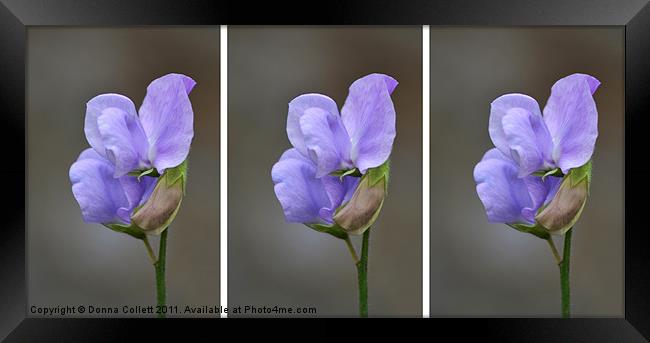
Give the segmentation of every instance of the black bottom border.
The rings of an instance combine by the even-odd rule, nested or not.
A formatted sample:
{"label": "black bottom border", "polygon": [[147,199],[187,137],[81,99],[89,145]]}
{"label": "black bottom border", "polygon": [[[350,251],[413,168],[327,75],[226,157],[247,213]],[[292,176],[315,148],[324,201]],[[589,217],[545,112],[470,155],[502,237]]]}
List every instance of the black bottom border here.
{"label": "black bottom border", "polygon": [[[570,319],[530,318],[447,318],[415,319],[391,319],[389,326],[386,319],[367,320],[351,319],[324,319],[320,320],[302,319],[297,323],[293,320],[277,319],[165,319],[59,319],[27,318],[7,337],[6,342],[77,341],[90,342],[103,342],[130,341],[141,334],[151,340],[158,336],[165,338],[172,330],[183,333],[183,341],[193,338],[225,338],[226,323],[229,332],[239,332],[239,339],[250,339],[256,333],[269,339],[298,338],[300,330],[315,333],[320,336],[347,337],[349,332],[368,334],[389,330],[402,337],[413,334],[411,329],[424,330],[433,338],[453,337],[453,341],[460,339],[478,338],[482,340],[505,342],[647,342],[636,329],[623,318],[574,318]],[[255,324],[256,330],[245,329]],[[345,326],[347,332],[344,336],[341,331]],[[376,331],[376,326],[382,328]]]}

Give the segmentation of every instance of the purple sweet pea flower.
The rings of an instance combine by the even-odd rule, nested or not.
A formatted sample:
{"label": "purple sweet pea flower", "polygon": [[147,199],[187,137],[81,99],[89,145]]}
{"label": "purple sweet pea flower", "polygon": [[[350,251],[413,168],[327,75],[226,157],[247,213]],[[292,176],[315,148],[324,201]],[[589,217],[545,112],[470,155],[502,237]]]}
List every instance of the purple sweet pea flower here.
{"label": "purple sweet pea flower", "polygon": [[314,162],[316,166],[316,177],[320,178],[338,170],[348,170],[356,168],[363,174],[367,169],[379,166],[387,160],[391,152],[395,134],[395,111],[390,95],[397,85],[397,81],[389,76],[381,74],[371,74],[357,80],[350,86],[348,95],[340,115],[336,103],[329,97],[319,94],[306,94],[298,96],[290,102],[287,123],[287,136],[297,152]]}
{"label": "purple sweet pea flower", "polygon": [[563,178],[551,176],[543,177],[530,175],[520,178],[518,174],[519,167],[513,160],[498,150],[493,148],[486,153],[474,169],[474,178],[477,184],[476,189],[480,199],[485,207],[489,223],[524,224],[530,225],[535,223],[535,215],[540,207],[549,203],[555,195]]}
{"label": "purple sweet pea flower", "polygon": [[598,116],[593,94],[601,83],[595,78],[585,74],[573,74],[557,81],[553,86],[542,116],[538,103],[531,97],[521,94],[505,94],[492,102],[489,123],[489,134],[496,148],[514,160],[518,166],[517,176],[522,177],[538,171],[558,168],[566,175],[570,169],[582,166],[591,159],[598,134],[597,126]]}
{"label": "purple sweet pea flower", "polygon": [[133,211],[136,207],[141,205],[148,199],[156,184],[156,178],[144,177],[139,181],[137,177],[125,175],[117,178],[113,177],[115,170],[114,165],[90,147],[82,152],[77,160],[70,168],[69,175],[72,185],[72,191],[80,206],[84,221],[89,223],[116,224],[130,224]]}
{"label": "purple sweet pea flower", "polygon": [[[489,123],[489,134],[496,148],[489,150],[475,167],[473,175],[476,183],[476,191],[485,208],[489,222],[506,224],[519,231],[531,234],[547,241],[559,266],[562,296],[562,313],[565,318],[570,316],[569,292],[569,266],[572,229],[582,213],[588,197],[591,180],[592,163],[591,159],[598,134],[597,124],[598,116],[593,94],[601,83],[595,78],[585,74],[573,74],[557,81],[553,86],[542,116],[539,106],[533,98],[522,94],[505,94],[492,102]],[[563,255],[559,255],[551,235],[565,235]]]}
{"label": "purple sweet pea flower", "polygon": [[315,177],[317,168],[313,161],[303,156],[297,149],[293,148],[284,152],[280,159],[272,168],[272,176],[275,193],[283,208],[287,221],[293,223],[320,224],[332,224],[334,211],[342,204],[349,201],[359,182],[359,178],[347,176],[342,178],[328,175],[319,178]]}
{"label": "purple sweet pea flower", "polygon": [[275,193],[281,204],[288,222],[311,224],[334,224],[333,215],[340,206],[350,200],[359,183],[359,177],[346,176],[340,177],[329,174],[338,171],[351,171],[356,168],[362,175],[370,168],[378,167],[385,163],[390,155],[395,134],[395,111],[390,95],[397,85],[397,81],[391,77],[381,74],[371,74],[357,80],[350,86],[348,95],[340,115],[336,103],[329,97],[319,94],[306,94],[298,96],[290,102],[287,120],[287,135],[294,148],[287,150],[272,168],[272,175]]}
{"label": "purple sweet pea flower", "polygon": [[120,177],[132,171],[154,168],[161,174],[168,168],[175,167],[184,161],[188,155],[193,134],[193,111],[188,95],[196,83],[189,77],[179,74],[168,74],[153,81],[147,88],[147,93],[138,113],[136,113],[135,106],[129,98],[118,94],[104,94],[96,96],[87,103],[84,133],[90,145],[100,155],[112,162],[115,167],[114,177]]}
{"label": "purple sweet pea flower", "polygon": [[196,83],[191,78],[180,74],[169,74],[155,80],[148,86],[145,98],[138,114],[132,101],[124,96],[116,94],[104,94],[96,96],[87,103],[84,132],[92,149],[86,149],[71,167],[69,172],[73,193],[80,206],[84,221],[91,223],[130,225],[134,209],[147,201],[155,187],[157,178],[147,176],[139,178],[128,174],[134,171],[142,171],[153,168],[161,175],[167,169],[179,166],[187,157],[193,135],[193,111],[188,95]]}

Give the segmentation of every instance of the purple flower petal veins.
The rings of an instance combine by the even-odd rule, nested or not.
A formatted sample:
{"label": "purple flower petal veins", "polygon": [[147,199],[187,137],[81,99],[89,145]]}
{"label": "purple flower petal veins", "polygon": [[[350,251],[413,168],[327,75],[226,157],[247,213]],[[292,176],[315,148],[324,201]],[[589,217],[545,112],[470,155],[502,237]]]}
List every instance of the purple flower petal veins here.
{"label": "purple flower petal veins", "polygon": [[193,136],[193,110],[188,95],[196,83],[189,77],[179,74],[169,74],[153,81],[147,88],[147,93],[138,113],[149,144],[148,159],[161,175],[165,169],[177,166],[185,160],[188,154]]}
{"label": "purple flower petal veins", "polygon": [[309,156],[305,142],[305,138],[300,123],[301,117],[305,114],[308,109],[315,108],[328,113],[333,116],[340,117],[336,103],[330,98],[321,94],[303,94],[293,99],[289,104],[286,129],[289,140],[296,150],[305,156]]}
{"label": "purple flower petal veins", "polygon": [[145,98],[138,114],[132,101],[124,96],[116,94],[103,94],[95,97],[88,102],[87,106],[84,130],[89,143],[99,154],[115,164],[115,177],[123,176],[131,171],[152,168],[156,168],[161,175],[165,169],[177,166],[187,158],[193,134],[193,112],[188,96],[195,83],[191,78],[180,74],[169,74],[155,80],[148,86]]}
{"label": "purple flower petal veins", "polygon": [[138,117],[128,113],[118,108],[110,107],[102,111],[97,120],[97,124],[101,136],[106,158],[114,164],[115,168],[115,177],[123,176],[133,170],[151,168],[146,156],[148,147],[146,143],[146,137]]}
{"label": "purple flower petal veins", "polygon": [[527,176],[521,179],[518,175],[518,166],[513,160],[506,156],[497,149],[490,149],[474,169],[474,178],[477,184],[476,189],[480,199],[485,207],[489,222],[498,223],[517,224],[515,223],[531,224],[535,223],[535,215],[538,209],[551,200],[559,185],[561,178],[549,176],[544,179],[538,176]]}
{"label": "purple flower petal veins", "polygon": [[350,148],[349,137],[338,116],[334,115],[319,108],[310,108],[305,110],[304,114],[300,119],[300,127],[305,139],[305,144],[308,155],[317,165],[316,177],[322,177],[338,169],[350,169],[352,166],[349,155]]}
{"label": "purple flower petal veins", "polygon": [[489,121],[489,125],[488,129],[490,137],[495,147],[508,157],[510,154],[510,149],[502,121],[508,112],[509,110],[517,108],[533,115],[541,116],[541,112],[537,103],[533,98],[527,95],[515,93],[500,96],[491,103],[491,107]]}
{"label": "purple flower petal veins", "polygon": [[597,125],[598,117],[596,106],[592,95],[601,83],[595,78],[585,74],[573,74],[557,81],[552,87],[550,96],[544,111],[544,120],[553,140],[553,158],[557,166],[566,174],[569,169],[580,167],[589,161],[593,153],[598,133]]}
{"label": "purple flower petal veins", "polygon": [[350,156],[355,166],[363,173],[369,168],[378,167],[388,159],[396,133],[395,128],[395,120],[396,114],[390,95],[397,85],[397,81],[389,76],[381,74],[371,74],[356,81],[350,86],[349,94],[341,111],[341,118],[350,138],[351,146]]}
{"label": "purple flower petal veins", "polygon": [[348,95],[340,115],[336,102],[325,95],[312,93],[298,96],[290,102],[287,119],[287,135],[294,148],[287,150],[272,168],[272,176],[276,197],[280,200],[287,222],[311,224],[333,224],[333,215],[340,206],[350,200],[359,183],[359,178],[348,176],[341,178],[329,174],[336,171],[358,168],[361,173],[366,173],[367,169],[381,166],[389,157],[395,136],[395,110],[390,95],[398,84],[396,80],[389,76],[381,74],[371,74],[357,80],[350,86]]}
{"label": "purple flower petal veins", "polygon": [[90,148],[82,152],[77,160],[70,168],[69,175],[72,185],[73,194],[79,204],[84,221],[89,223],[130,224],[130,216],[135,208],[145,202],[155,185],[155,179],[144,177],[139,182],[135,176],[124,176],[114,179],[114,166],[110,161],[100,155],[94,149]]}
{"label": "purple flower petal veins", "polygon": [[93,148],[102,156],[106,156],[102,136],[99,130],[98,119],[106,109],[112,108],[121,110],[130,115],[137,117],[135,106],[131,100],[123,95],[109,93],[99,95],[91,99],[86,106],[86,113],[84,127],[85,134],[89,145]]}
{"label": "purple flower petal veins", "polygon": [[585,74],[572,74],[556,82],[551,90],[551,94],[542,115],[537,102],[531,97],[521,94],[506,94],[492,101],[489,124],[489,133],[494,144],[501,152],[515,160],[519,165],[518,175],[521,177],[540,170],[550,170],[559,167],[565,175],[570,169],[579,167],[588,162],[593,153],[597,134],[597,111],[593,96],[600,83],[596,78]]}
{"label": "purple flower petal veins", "polygon": [[522,108],[511,108],[502,119],[503,132],[505,133],[507,143],[510,149],[511,158],[519,165],[518,177],[523,177],[531,174],[539,170],[548,169],[554,165],[551,159],[552,142],[550,135],[545,125],[541,116],[532,113]]}
{"label": "purple flower petal veins", "polygon": [[296,149],[290,149],[285,152],[277,163],[273,167],[271,172],[276,196],[280,202],[288,222],[295,223],[322,224],[333,224],[332,214],[339,206],[350,198],[358,182],[358,178],[346,177],[341,181],[338,177],[332,176],[316,177],[316,166],[313,161],[300,154]]}
{"label": "purple flower petal veins", "polygon": [[196,83],[189,77],[179,74],[168,74],[151,82],[139,113],[130,99],[120,94],[104,94],[94,97],[87,103],[84,129],[87,140],[91,147],[82,152],[76,162],[72,164],[69,173],[73,194],[80,206],[84,221],[91,223],[112,224],[130,224],[134,209],[144,204],[153,192],[157,179],[150,177],[139,178],[127,174],[131,172],[154,168],[161,174],[167,169],[180,165],[187,157],[193,135],[193,113],[188,95]]}
{"label": "purple flower petal veins", "polygon": [[287,134],[291,143],[298,152],[310,159],[318,166],[317,175],[320,177],[338,170],[348,170],[357,167],[362,174],[369,168],[377,167],[385,162],[389,157],[395,136],[395,110],[390,95],[397,85],[397,81],[389,76],[381,74],[370,74],[355,81],[350,87],[348,96],[339,115],[336,103],[329,97],[319,94],[305,94],[297,97],[290,102],[287,120]]}

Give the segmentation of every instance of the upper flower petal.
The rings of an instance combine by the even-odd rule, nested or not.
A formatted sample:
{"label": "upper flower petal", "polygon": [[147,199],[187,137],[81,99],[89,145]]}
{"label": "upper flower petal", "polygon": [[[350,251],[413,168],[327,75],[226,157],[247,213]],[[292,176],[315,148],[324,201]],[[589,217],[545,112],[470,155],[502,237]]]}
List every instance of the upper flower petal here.
{"label": "upper flower petal", "polygon": [[315,177],[316,167],[311,161],[301,158],[293,158],[292,153],[288,155],[275,164],[272,169],[272,176],[276,196],[281,204],[286,218],[288,222],[299,223],[322,223],[324,222],[319,215],[321,208],[329,207],[330,201],[321,180]]}
{"label": "upper flower petal", "polygon": [[350,140],[346,131],[342,124],[339,116],[318,108],[308,108],[300,119],[300,125],[308,155],[317,165],[316,177],[319,178],[337,170],[352,167],[349,156],[350,146]]}
{"label": "upper flower petal", "polygon": [[129,222],[128,216],[124,217],[123,213],[129,206],[128,200],[123,190],[120,180],[113,177],[114,169],[111,163],[107,160],[94,153],[88,153],[89,148],[81,154],[79,159],[71,166],[69,173],[70,180],[72,184],[72,192],[80,206],[84,221],[92,223],[121,223],[125,224]]}
{"label": "upper flower petal", "polygon": [[515,107],[508,110],[502,120],[502,125],[506,140],[506,142],[512,158],[519,166],[518,176],[523,177],[541,169],[546,166],[550,166],[552,145],[551,137],[541,116],[519,107]]}
{"label": "upper flower petal", "polygon": [[395,110],[390,95],[397,85],[397,81],[389,76],[381,74],[371,74],[355,81],[349,88],[349,93],[341,112],[342,120],[351,140],[351,149],[350,156],[356,167],[363,173],[369,168],[377,167],[387,160],[391,152],[394,139],[396,134],[395,129]]}
{"label": "upper flower petal", "polygon": [[150,167],[147,159],[148,143],[145,134],[137,116],[126,112],[118,108],[106,108],[102,113],[97,120],[99,132],[101,136],[106,158],[114,164],[115,168],[114,177],[119,177],[137,169]]}
{"label": "upper flower petal", "polygon": [[106,108],[116,108],[134,116],[137,116],[135,106],[130,99],[122,95],[109,93],[110,94],[102,94],[95,97],[86,103],[86,111],[84,127],[85,134],[88,142],[101,156],[106,156],[103,140],[99,129],[97,120]]}
{"label": "upper flower petal", "polygon": [[286,129],[289,140],[294,147],[299,152],[305,156],[309,156],[306,145],[300,122],[301,118],[308,109],[316,108],[335,116],[339,117],[339,112],[336,103],[330,98],[324,95],[311,93],[313,94],[303,94],[293,99],[289,104]]}
{"label": "upper flower petal", "polygon": [[510,149],[503,126],[503,117],[507,114],[510,109],[519,108],[526,110],[532,114],[537,115],[541,117],[541,112],[538,103],[530,96],[522,94],[513,93],[500,96],[491,103],[491,107],[489,121],[489,135],[496,148],[506,155],[510,155]]}
{"label": "upper flower petal", "polygon": [[524,217],[523,213],[526,208],[530,209],[533,205],[528,190],[526,183],[518,177],[518,166],[511,160],[501,157],[504,155],[493,152],[497,149],[492,149],[486,153],[484,157],[476,166],[474,170],[474,178],[477,185],[476,188],[478,195],[484,206],[488,217],[488,222],[499,223],[530,223],[534,222]]}
{"label": "upper flower petal", "polygon": [[553,140],[553,149],[552,156],[558,167],[566,174],[569,170],[583,165],[588,162],[592,155],[598,134],[597,124],[598,116],[595,102],[592,95],[600,84],[598,80],[591,76],[584,74],[572,74],[556,82],[551,89],[551,93],[544,111],[544,119]]}
{"label": "upper flower petal", "polygon": [[193,111],[188,95],[195,84],[194,80],[184,75],[178,74],[168,74],[153,81],[147,88],[147,92],[139,112],[141,123],[149,143],[149,149],[147,155],[148,159],[160,174],[166,169],[177,166],[185,160],[188,154],[193,136]]}

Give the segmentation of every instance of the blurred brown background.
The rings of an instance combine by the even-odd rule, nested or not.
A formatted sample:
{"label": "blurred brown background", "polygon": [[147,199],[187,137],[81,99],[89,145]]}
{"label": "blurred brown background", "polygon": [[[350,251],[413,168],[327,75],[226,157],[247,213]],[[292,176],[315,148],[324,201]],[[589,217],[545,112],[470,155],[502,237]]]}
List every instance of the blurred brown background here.
{"label": "blurred brown background", "polygon": [[[189,176],[186,197],[168,236],[167,267],[167,296],[169,305],[218,305],[219,299],[219,27],[206,28],[29,28],[28,33],[27,97],[27,184],[28,304],[42,306],[73,305],[113,306],[130,305],[155,305],[154,271],[142,242],[128,236],[114,232],[98,224],[85,224],[71,190],[68,171],[80,152],[89,146],[84,136],[83,125],[86,101],[101,93],[113,92],[126,95],[139,107],[144,97],[147,85],[156,78],[171,72],[183,73],[195,79],[197,84],[190,96],[194,111],[194,139],[190,153]],[[157,252],[158,241],[156,237],[151,243]]]}
{"label": "blurred brown background", "polygon": [[[229,306],[246,305],[312,306],[317,308],[319,316],[358,316],[356,270],[343,241],[312,230],[301,224],[287,224],[273,190],[271,167],[285,150],[291,147],[285,132],[288,102],[300,94],[314,92],[328,95],[342,107],[352,82],[368,73],[379,72],[394,76],[400,83],[392,96],[397,114],[397,133],[391,158],[391,181],[388,198],[370,237],[369,280],[369,314],[377,316],[421,316],[421,260],[422,134],[421,27],[326,27],[239,27],[229,26],[229,204]],[[358,247],[359,237],[353,237]]]}
{"label": "blurred brown background", "polygon": [[595,96],[599,114],[599,134],[594,155],[592,194],[574,231],[571,267],[572,309],[575,316],[623,316],[623,260],[624,228],[623,224],[624,118],[624,29],[612,27],[588,28],[439,28],[431,27],[431,316],[558,316],[560,312],[559,270],[545,241],[498,224],[489,224],[481,203],[476,193],[472,173],[475,165],[492,145],[488,132],[490,102],[502,94],[516,92],[532,95],[543,109],[554,81],[576,72],[589,73],[603,82]]}

